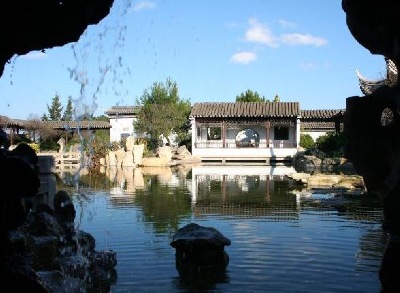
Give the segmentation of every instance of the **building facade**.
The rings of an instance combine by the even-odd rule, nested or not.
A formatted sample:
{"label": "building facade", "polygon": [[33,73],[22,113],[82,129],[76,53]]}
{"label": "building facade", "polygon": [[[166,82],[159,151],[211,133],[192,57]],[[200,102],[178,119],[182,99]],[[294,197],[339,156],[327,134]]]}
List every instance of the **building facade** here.
{"label": "building facade", "polygon": [[223,163],[243,161],[258,161],[268,163],[272,161],[290,161],[297,151],[300,140],[300,120],[301,114],[299,104],[295,102],[238,102],[234,103],[194,103],[190,116],[192,129],[192,155],[200,157],[203,162],[214,162],[219,161]]}
{"label": "building facade", "polygon": [[135,132],[133,124],[135,120],[140,109],[140,106],[113,106],[104,113],[109,117],[110,121],[110,142],[118,142],[127,137],[131,136],[135,136]]}

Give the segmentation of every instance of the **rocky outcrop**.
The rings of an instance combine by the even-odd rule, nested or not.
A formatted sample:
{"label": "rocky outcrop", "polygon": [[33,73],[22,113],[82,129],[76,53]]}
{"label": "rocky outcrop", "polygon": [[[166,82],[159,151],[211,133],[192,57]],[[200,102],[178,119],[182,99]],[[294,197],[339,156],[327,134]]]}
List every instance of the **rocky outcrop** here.
{"label": "rocky outcrop", "polygon": [[144,148],[144,144],[136,145],[129,139],[127,139],[126,146],[125,148],[121,148],[116,151],[110,151],[106,158],[102,161],[106,166],[127,167],[163,167],[192,164],[201,163],[201,159],[191,154],[187,149],[186,146],[182,146],[175,148],[168,146],[159,147],[156,152],[156,156],[152,157],[143,157]]}
{"label": "rocky outcrop", "polygon": [[313,190],[319,190],[323,189],[327,190],[341,194],[362,194],[366,192],[366,188],[362,176],[356,175],[332,174],[325,174],[321,173],[317,174],[303,173],[294,173],[285,175],[294,180],[304,187],[305,191],[313,192]]}
{"label": "rocky outcrop", "polygon": [[51,206],[37,199],[41,184],[38,173],[38,158],[35,152],[27,145],[21,144],[11,151],[0,149],[0,180],[2,187],[7,186],[1,197],[1,259],[0,263],[3,280],[3,286],[19,291],[42,292],[83,292],[93,290],[103,292],[108,291],[111,283],[116,275],[114,268],[117,262],[115,251],[95,251],[95,242],[92,235],[74,228],[75,210],[68,192],[60,191],[55,194]]}
{"label": "rocky outcrop", "polygon": [[333,158],[327,157],[323,152],[315,150],[313,151],[307,150],[309,151],[300,151],[294,156],[293,160],[293,164],[294,168],[300,172],[317,173],[338,171],[342,173],[349,174],[356,174],[355,170],[352,163],[347,159],[343,157]]}

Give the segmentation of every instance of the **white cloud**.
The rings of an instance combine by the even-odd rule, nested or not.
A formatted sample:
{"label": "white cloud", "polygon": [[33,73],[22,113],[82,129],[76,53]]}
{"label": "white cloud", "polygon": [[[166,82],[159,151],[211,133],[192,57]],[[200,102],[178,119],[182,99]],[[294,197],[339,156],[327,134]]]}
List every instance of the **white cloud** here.
{"label": "white cloud", "polygon": [[283,28],[292,28],[290,29],[296,28],[296,24],[283,19],[281,19],[280,18],[279,23]]}
{"label": "white cloud", "polygon": [[309,34],[301,34],[295,33],[297,34],[285,34],[281,35],[280,39],[282,43],[290,45],[313,45],[318,46],[316,47],[322,46],[327,44],[327,40],[321,37],[315,37]]}
{"label": "white cloud", "polygon": [[264,44],[271,47],[277,47],[278,45],[278,40],[273,34],[269,27],[258,22],[256,19],[252,18],[253,19],[249,19],[250,28],[246,31],[245,36],[245,40],[251,42],[259,43]]}
{"label": "white cloud", "polygon": [[151,1],[138,1],[133,7],[133,11],[137,12],[138,11],[146,9],[154,9],[156,7],[156,3]]}
{"label": "white cloud", "polygon": [[29,59],[33,60],[46,58],[47,56],[44,52],[38,51],[34,51],[30,52],[24,55],[22,55],[19,57],[25,59]]}
{"label": "white cloud", "polygon": [[[319,47],[327,44],[329,42],[324,38],[320,37],[316,37],[310,34],[301,34],[299,33],[275,35],[269,27],[261,23],[256,19],[252,17],[249,21],[249,27],[245,33],[245,40],[249,42],[257,43],[269,46],[275,48],[282,44],[291,45],[310,45]],[[288,28],[294,28],[296,25],[285,20],[280,20],[279,22],[283,27]]]}
{"label": "white cloud", "polygon": [[231,57],[231,61],[235,63],[246,64],[247,64],[256,60],[257,60],[257,57],[256,53],[252,52],[240,52],[236,53]]}
{"label": "white cloud", "polygon": [[310,70],[316,69],[317,67],[318,66],[314,63],[310,62],[301,62],[300,64],[300,68],[307,71]]}

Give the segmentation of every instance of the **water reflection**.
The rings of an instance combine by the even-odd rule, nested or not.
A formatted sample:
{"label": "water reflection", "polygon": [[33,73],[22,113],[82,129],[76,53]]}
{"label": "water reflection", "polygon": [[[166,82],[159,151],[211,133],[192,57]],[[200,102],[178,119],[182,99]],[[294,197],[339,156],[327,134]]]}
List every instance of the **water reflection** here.
{"label": "water reflection", "polygon": [[[289,191],[298,186],[284,175],[294,172],[293,168],[285,166],[195,166],[191,168],[140,168],[113,170],[104,169],[102,174],[87,174],[80,176],[80,189],[93,188],[91,197],[86,191],[87,202],[77,207],[85,210],[81,226],[96,237],[96,243],[107,243],[107,247],[117,251],[118,261],[117,271],[118,279],[112,292],[149,291],[175,292],[185,290],[213,289],[222,292],[268,291],[273,292],[379,292],[378,270],[386,239],[381,229],[381,205],[377,199],[365,197],[350,198],[344,207],[321,207],[299,198]],[[192,278],[180,275],[175,266],[175,255],[168,243],[179,228],[190,222],[217,228],[233,242],[227,250],[231,260],[225,273],[214,278]],[[119,188],[120,193],[116,193],[114,188]],[[153,268],[157,268],[156,277]]]}

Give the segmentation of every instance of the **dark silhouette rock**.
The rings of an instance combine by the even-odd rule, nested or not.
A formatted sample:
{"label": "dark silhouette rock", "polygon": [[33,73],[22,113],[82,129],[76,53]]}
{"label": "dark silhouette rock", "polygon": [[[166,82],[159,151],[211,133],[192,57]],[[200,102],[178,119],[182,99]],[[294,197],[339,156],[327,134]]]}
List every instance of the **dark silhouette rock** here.
{"label": "dark silhouette rock", "polygon": [[400,62],[400,21],[400,2],[396,0],[342,0],[342,7],[346,14],[346,23],[351,33],[355,40],[372,53],[382,55],[394,61],[398,69]]}
{"label": "dark silhouette rock", "polygon": [[[31,210],[33,206],[29,199],[37,194],[40,186],[40,182],[37,172],[37,158],[33,150],[25,144],[10,152],[7,150],[10,144],[4,131],[0,131],[0,181],[3,191],[0,201],[2,210],[0,214],[1,226],[0,242],[1,246],[1,257],[0,261],[4,287],[23,292],[64,292],[68,285],[69,292],[82,292],[86,280],[65,276],[62,272],[57,270],[37,272],[33,268],[54,268],[62,265],[55,257],[61,249],[59,245],[59,240],[66,232],[60,232],[64,224],[57,223],[60,218],[72,216],[71,209],[59,210],[58,219],[50,207],[41,206],[36,210]],[[77,41],[89,25],[97,24],[109,13],[114,0],[65,0],[13,1],[7,0],[0,3],[0,36],[2,40],[2,48],[0,52],[0,78],[3,73],[5,64],[15,55],[23,55],[36,50],[43,50]],[[103,272],[101,268],[96,270],[98,276],[108,276],[105,282],[94,277],[89,286],[95,286],[101,284],[96,292],[104,292],[109,291],[109,277],[115,274],[107,270]],[[32,259],[32,250],[41,255],[46,255],[53,259],[43,260],[40,264]],[[77,239],[80,245],[91,237]],[[72,233],[70,226],[69,235],[83,236],[83,233]],[[30,234],[27,230],[28,224],[35,234]],[[94,260],[99,259],[99,255],[92,253]],[[94,239],[88,247],[94,248]],[[109,254],[101,259],[110,259]],[[114,261],[106,267],[113,267]],[[92,279],[93,274],[85,274]],[[32,213],[29,220],[27,217],[28,213]],[[38,226],[34,225],[39,218]],[[42,233],[50,235],[39,235]],[[115,259],[115,254],[111,253]],[[53,237],[49,234],[58,236]]]}
{"label": "dark silhouette rock", "polygon": [[[398,78],[393,87],[383,86],[376,89],[371,93],[363,97],[349,97],[346,101],[346,111],[344,123],[344,130],[347,140],[345,150],[346,156],[352,162],[355,169],[363,178],[368,192],[377,193],[383,197],[383,210],[384,216],[383,229],[389,233],[390,238],[383,257],[380,270],[381,289],[382,293],[400,292],[400,155],[400,79]],[[342,0],[342,7],[346,14],[346,23],[352,35],[359,43],[373,54],[380,54],[394,61],[398,72],[400,64],[400,2],[396,0]]]}
{"label": "dark silhouette rock", "polygon": [[22,1],[6,0],[0,4],[0,36],[2,40],[2,48],[0,51],[0,78],[4,70],[4,65],[15,55],[23,55],[35,50],[43,50],[54,47],[77,41],[89,25],[96,24],[109,14],[112,5],[115,0],[62,0],[58,1],[50,0],[28,1]]}

